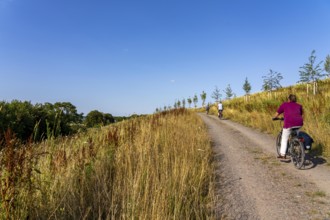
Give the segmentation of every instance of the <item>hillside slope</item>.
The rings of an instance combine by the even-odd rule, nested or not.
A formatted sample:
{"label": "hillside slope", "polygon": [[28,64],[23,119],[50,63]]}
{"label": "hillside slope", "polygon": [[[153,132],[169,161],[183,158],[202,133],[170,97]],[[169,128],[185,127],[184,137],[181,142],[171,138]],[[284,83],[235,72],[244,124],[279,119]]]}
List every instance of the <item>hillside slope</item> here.
{"label": "hillside slope", "polygon": [[[330,81],[329,79],[318,82],[318,93],[313,95],[309,84],[307,93],[307,84],[301,84],[294,86],[283,88],[270,92],[263,92],[250,95],[247,97],[240,97],[224,101],[224,116],[242,124],[247,126],[252,127],[271,134],[276,134],[280,128],[279,124],[271,121],[271,120],[280,104],[284,101],[286,101],[289,94],[296,94],[298,99],[297,102],[303,105],[304,113],[304,125],[302,129],[311,135],[315,142],[313,146],[313,150],[326,157],[330,157]],[[213,105],[213,112],[215,112],[216,107]]]}

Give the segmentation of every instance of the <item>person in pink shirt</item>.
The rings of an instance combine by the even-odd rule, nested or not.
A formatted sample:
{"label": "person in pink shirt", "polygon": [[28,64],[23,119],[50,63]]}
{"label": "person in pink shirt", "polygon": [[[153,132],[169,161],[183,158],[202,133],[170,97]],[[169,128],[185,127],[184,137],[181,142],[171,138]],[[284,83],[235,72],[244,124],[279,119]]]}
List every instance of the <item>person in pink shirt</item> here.
{"label": "person in pink shirt", "polygon": [[290,94],[288,98],[288,102],[285,102],[281,104],[277,111],[275,115],[276,119],[279,115],[283,114],[284,118],[284,123],[282,135],[280,154],[277,158],[286,159],[287,144],[290,133],[293,128],[299,128],[303,126],[303,110],[302,105],[296,103],[296,96],[292,94]]}

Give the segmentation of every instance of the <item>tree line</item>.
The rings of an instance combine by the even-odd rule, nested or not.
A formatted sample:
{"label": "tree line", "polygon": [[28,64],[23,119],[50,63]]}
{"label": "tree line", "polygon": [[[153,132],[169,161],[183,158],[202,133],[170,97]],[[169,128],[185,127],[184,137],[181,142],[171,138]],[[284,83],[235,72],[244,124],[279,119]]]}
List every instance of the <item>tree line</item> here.
{"label": "tree line", "polygon": [[87,128],[106,125],[122,120],[126,119],[126,117],[114,117],[110,114],[94,110],[90,112],[84,118],[83,113],[78,113],[76,107],[69,102],[57,102],[54,104],[50,103],[38,104],[32,104],[31,102],[25,101],[14,100],[10,102],[0,101],[0,146],[2,146],[6,140],[6,133],[8,136],[8,132],[17,139],[24,142],[29,141],[39,141],[47,138],[71,135],[77,132],[86,130]]}
{"label": "tree line", "polygon": [[[307,62],[303,66],[299,67],[299,75],[300,79],[296,83],[305,83],[306,85],[307,93],[309,93],[309,86],[312,86],[314,96],[317,92],[317,82],[324,77],[330,77],[330,55],[326,55],[325,61],[316,62],[315,50],[313,50],[310,55]],[[277,89],[282,87],[280,82],[283,78],[282,73],[270,69],[268,74],[262,76],[263,82],[261,90],[270,92]],[[195,108],[197,107],[198,99],[197,93],[192,97],[194,98],[188,97],[190,98],[180,100],[176,100],[173,106],[175,108],[185,107],[186,99],[190,109],[193,102]],[[236,95],[233,91],[229,83],[223,92],[226,94],[225,99],[230,99],[236,97]],[[221,101],[222,96],[221,91],[216,85],[211,97],[217,102]],[[250,83],[246,77],[242,87],[245,92],[245,96],[249,95],[252,88]],[[207,94],[203,91],[200,95],[202,101],[202,105],[204,108]],[[156,108],[156,112],[164,111],[171,109],[171,106],[164,106],[164,108]]]}

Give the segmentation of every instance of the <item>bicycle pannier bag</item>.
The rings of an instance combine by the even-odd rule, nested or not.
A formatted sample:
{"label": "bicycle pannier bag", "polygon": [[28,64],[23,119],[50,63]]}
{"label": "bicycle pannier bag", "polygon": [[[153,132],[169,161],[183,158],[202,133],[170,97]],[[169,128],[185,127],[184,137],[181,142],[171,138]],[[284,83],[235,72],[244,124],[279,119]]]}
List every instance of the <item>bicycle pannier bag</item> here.
{"label": "bicycle pannier bag", "polygon": [[311,150],[312,146],[313,141],[314,142],[311,136],[306,133],[307,132],[300,131],[298,136],[304,139],[304,146],[306,150]]}

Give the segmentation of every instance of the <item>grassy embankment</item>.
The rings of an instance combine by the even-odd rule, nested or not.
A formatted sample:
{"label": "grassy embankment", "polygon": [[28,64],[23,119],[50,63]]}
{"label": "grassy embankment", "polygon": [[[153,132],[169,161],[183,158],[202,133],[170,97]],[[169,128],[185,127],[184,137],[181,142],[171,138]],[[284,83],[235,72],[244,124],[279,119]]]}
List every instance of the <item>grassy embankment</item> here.
{"label": "grassy embankment", "polygon": [[[307,88],[306,84],[301,84],[289,87],[279,89],[270,93],[264,92],[253,94],[248,97],[240,97],[224,101],[224,117],[240,123],[274,135],[278,133],[280,126],[278,122],[274,122],[270,119],[274,116],[277,109],[282,102],[287,100],[288,95],[292,93],[297,95],[297,102],[303,105],[304,115],[304,125],[302,129],[312,136],[315,142],[313,146],[314,151],[326,157],[330,157],[330,79],[318,82],[318,93],[313,96],[311,86],[309,88],[309,94],[307,94]],[[212,106],[211,112],[216,115],[216,107]]]}
{"label": "grassy embankment", "polygon": [[156,219],[213,219],[214,187],[214,174],[211,160],[212,156],[209,139],[205,128],[200,118],[194,114],[184,110],[175,110],[154,115],[125,121],[114,125],[90,130],[86,133],[82,133],[73,137],[53,139],[37,144],[30,143],[23,146],[16,142],[11,134],[6,134],[6,146],[1,153],[1,208],[0,219]]}

